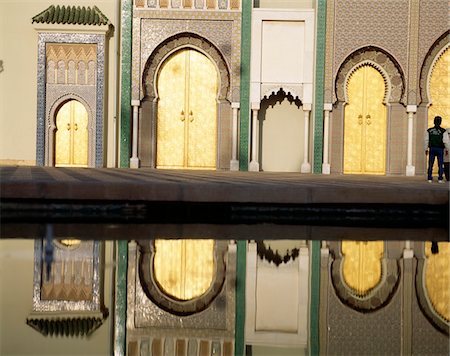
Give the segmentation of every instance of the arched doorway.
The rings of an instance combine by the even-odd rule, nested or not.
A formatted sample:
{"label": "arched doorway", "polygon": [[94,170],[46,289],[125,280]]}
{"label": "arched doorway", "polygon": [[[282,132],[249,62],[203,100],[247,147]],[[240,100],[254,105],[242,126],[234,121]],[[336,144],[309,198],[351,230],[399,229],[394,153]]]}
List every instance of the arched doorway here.
{"label": "arched doorway", "polygon": [[279,92],[261,101],[261,108],[259,112],[260,128],[260,146],[258,151],[260,152],[259,161],[261,165],[261,170],[269,172],[300,172],[304,154],[304,113],[301,107],[302,103],[299,99],[294,99],[290,93],[286,94],[282,89]]}
{"label": "arched doorway", "polygon": [[438,58],[433,68],[429,83],[429,91],[431,102],[428,113],[428,127],[435,126],[433,121],[435,116],[442,116],[442,127],[446,128],[450,128],[450,84],[449,80],[450,72],[450,47],[447,47]]}
{"label": "arched doorway", "polygon": [[76,100],[69,100],[60,107],[56,115],[55,152],[55,166],[65,166],[88,167],[88,114],[86,109],[83,104]]}
{"label": "arched doorway", "polygon": [[217,158],[217,109],[218,75],[216,67],[208,57],[193,48],[184,48],[171,55],[162,65],[157,80],[158,99],[157,118],[156,164],[157,168],[200,169],[215,169]]}
{"label": "arched doorway", "polygon": [[344,174],[385,174],[386,170],[386,141],[387,113],[386,108],[383,102],[386,90],[384,79],[380,72],[370,65],[363,65],[354,71],[350,76],[347,83],[347,104],[345,108],[344,119]]}

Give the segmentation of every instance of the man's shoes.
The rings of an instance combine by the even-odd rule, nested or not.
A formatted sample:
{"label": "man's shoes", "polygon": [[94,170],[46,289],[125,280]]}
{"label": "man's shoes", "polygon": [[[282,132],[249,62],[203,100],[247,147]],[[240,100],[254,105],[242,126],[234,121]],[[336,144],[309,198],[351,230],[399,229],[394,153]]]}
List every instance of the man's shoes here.
{"label": "man's shoes", "polygon": [[428,183],[432,183],[432,180],[428,180]]}
{"label": "man's shoes", "polygon": [[442,180],[438,180],[438,183],[442,183],[441,184],[445,182]]}

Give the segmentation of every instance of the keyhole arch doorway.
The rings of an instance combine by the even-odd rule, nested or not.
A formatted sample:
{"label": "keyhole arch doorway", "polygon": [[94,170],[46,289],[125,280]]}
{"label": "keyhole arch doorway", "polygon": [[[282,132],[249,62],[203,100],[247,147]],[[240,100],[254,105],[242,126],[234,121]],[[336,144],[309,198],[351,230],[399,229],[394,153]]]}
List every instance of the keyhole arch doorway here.
{"label": "keyhole arch doorway", "polygon": [[218,93],[220,87],[218,70],[214,62],[206,55],[198,49],[189,46],[180,48],[169,54],[162,62],[157,72],[156,83],[157,108],[156,129],[156,167],[163,169],[216,169],[217,165]]}
{"label": "keyhole arch doorway", "polygon": [[57,109],[55,117],[54,150],[54,165],[57,167],[88,167],[89,133],[88,135],[89,117],[88,112],[85,106],[79,101],[75,99],[69,99],[61,104],[61,106]]}
{"label": "keyhole arch doorway", "polygon": [[343,168],[344,174],[371,174],[382,175],[386,173],[387,131],[387,109],[385,103],[385,98],[388,97],[386,81],[380,70],[370,63],[363,63],[350,73],[346,82],[346,104],[344,110],[344,151]]}

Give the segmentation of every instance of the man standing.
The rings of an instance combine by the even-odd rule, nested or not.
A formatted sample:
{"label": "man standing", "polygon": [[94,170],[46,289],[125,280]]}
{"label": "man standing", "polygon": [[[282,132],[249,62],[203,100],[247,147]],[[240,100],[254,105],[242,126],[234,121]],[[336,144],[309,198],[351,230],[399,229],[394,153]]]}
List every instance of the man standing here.
{"label": "man standing", "polygon": [[[449,173],[450,155],[449,150],[447,147],[444,151],[444,175],[447,181],[450,181]],[[447,128],[447,134],[450,141],[450,128]]]}
{"label": "man standing", "polygon": [[448,134],[445,129],[440,126],[442,122],[442,118],[439,116],[434,117],[434,127],[428,129],[425,134],[425,142],[424,146],[425,150],[425,154],[429,156],[428,167],[428,182],[432,184],[432,172],[435,159],[437,156],[438,164],[438,183],[443,183],[443,166],[444,148],[449,149],[449,139]]}

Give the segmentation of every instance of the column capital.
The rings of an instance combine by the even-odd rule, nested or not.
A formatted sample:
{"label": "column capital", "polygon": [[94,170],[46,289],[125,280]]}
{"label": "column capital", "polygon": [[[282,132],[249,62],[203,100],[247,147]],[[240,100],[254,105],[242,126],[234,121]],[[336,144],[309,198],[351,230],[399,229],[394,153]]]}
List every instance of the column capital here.
{"label": "column capital", "polygon": [[302,107],[303,111],[311,111],[312,108],[312,104],[310,103],[303,103]]}
{"label": "column capital", "polygon": [[417,105],[407,105],[406,111],[409,113],[413,113],[417,112]]}
{"label": "column capital", "polygon": [[239,109],[240,107],[240,102],[232,102],[231,105],[232,108],[235,109]]}
{"label": "column capital", "polygon": [[131,101],[131,106],[140,106],[140,100],[134,100],[136,99],[132,100]]}
{"label": "column capital", "polygon": [[324,103],[324,110],[327,111],[332,111],[332,104],[330,103]]}
{"label": "column capital", "polygon": [[259,110],[260,108],[260,102],[252,102],[251,105],[251,110]]}

